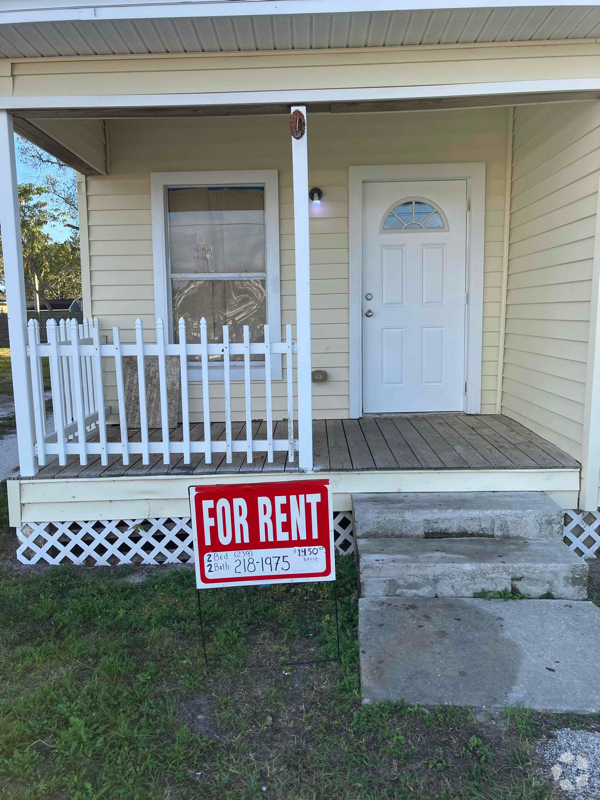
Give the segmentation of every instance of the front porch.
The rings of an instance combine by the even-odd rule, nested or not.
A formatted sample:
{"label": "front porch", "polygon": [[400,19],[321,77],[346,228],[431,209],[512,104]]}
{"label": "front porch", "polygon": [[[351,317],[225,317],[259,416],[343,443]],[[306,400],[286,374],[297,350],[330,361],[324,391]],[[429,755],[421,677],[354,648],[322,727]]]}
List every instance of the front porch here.
{"label": "front porch", "polygon": [[[255,451],[249,463],[246,450],[235,450],[233,444],[246,445],[246,423],[231,421],[231,451],[213,449],[226,443],[226,422],[210,423],[211,457],[206,462],[204,423],[192,423],[189,430],[191,456],[187,464],[182,453],[172,451],[183,441],[184,429],[181,423],[169,431],[170,464],[165,463],[162,428],[147,428],[148,446],[159,448],[145,460],[141,452],[131,452],[129,465],[123,464],[122,453],[109,454],[103,463],[100,453],[89,453],[87,465],[81,465],[79,454],[67,455],[65,464],[54,454],[36,475],[8,481],[11,519],[18,530],[20,545],[17,557],[24,563],[85,563],[102,565],[124,563],[183,563],[191,558],[192,545],[189,504],[190,486],[252,482],[285,482],[298,478],[298,452],[290,459],[289,449],[275,450],[271,462],[268,455],[267,421],[253,420],[250,440]],[[358,419],[313,420],[313,472],[330,478],[335,544],[343,552],[353,552],[353,495],[359,493],[430,492],[544,492],[563,508],[576,508],[579,491],[580,463],[559,448],[505,415],[447,414],[368,416]],[[583,515],[571,513],[572,521],[564,533],[578,552],[594,552],[582,544],[587,535]],[[272,442],[284,442],[288,428],[287,419],[271,422]],[[106,446],[121,445],[121,427],[116,424],[106,426]],[[141,430],[127,429],[126,440],[132,451],[141,447]],[[99,445],[100,429],[95,428],[85,437],[87,450]],[[77,450],[77,434],[70,440]]]}
{"label": "front porch", "polygon": [[[239,135],[229,119],[206,123],[206,138],[215,143],[226,131],[229,140],[218,172],[204,151],[192,149],[193,160],[165,173],[163,148],[195,147],[197,119],[167,124],[153,115],[142,121],[113,121],[110,171],[89,176],[80,188],[88,289],[85,322],[49,326],[47,344],[34,324],[26,328],[11,117],[5,115],[0,130],[8,155],[0,167],[11,178],[4,198],[9,233],[2,238],[13,310],[13,356],[21,473],[10,493],[12,524],[188,517],[188,487],[202,483],[291,480],[299,473],[329,475],[335,512],[349,512],[352,494],[375,492],[547,492],[564,508],[596,508],[597,480],[588,468],[584,404],[587,327],[578,323],[588,286],[565,290],[572,268],[546,277],[540,255],[510,251],[514,139],[536,111],[459,109],[415,116],[382,110],[378,138],[368,139],[368,113],[349,126],[323,112],[314,115],[310,180],[305,106],[293,106],[291,137],[274,115],[249,114],[257,143],[273,149],[258,166],[249,158],[229,170]],[[257,227],[258,265],[247,263],[243,235],[232,250],[237,256],[223,273],[211,264],[221,252],[203,229],[227,227],[204,194],[226,192],[224,214]],[[42,370],[49,364],[53,419],[47,421]],[[425,123],[434,131],[440,153],[421,141]],[[596,120],[595,104],[572,110],[592,125]],[[393,150],[377,152],[387,130]],[[364,139],[374,151],[363,155],[355,146]],[[188,222],[194,236],[176,239]],[[403,150],[398,149],[398,125],[404,130]],[[149,152],[139,164],[139,141]],[[242,283],[246,296],[227,288]],[[171,252],[169,234],[182,246]],[[332,161],[336,146],[344,147],[338,161]],[[371,239],[358,234],[368,222]],[[452,304],[452,319],[440,316]],[[474,151],[484,132],[487,144]]]}
{"label": "front porch", "polygon": [[[408,471],[485,470],[580,470],[580,464],[567,453],[505,415],[430,414],[426,415],[366,416],[360,419],[313,420],[313,470],[321,472]],[[162,453],[150,455],[148,464],[143,463],[142,454],[133,455],[129,464],[125,466],[120,455],[109,455],[107,464],[102,463],[100,455],[90,456],[87,465],[82,465],[78,455],[67,456],[65,465],[52,456],[34,479],[97,478],[168,475],[205,475],[298,472],[298,458],[291,459],[288,451],[276,451],[270,463],[266,450],[253,453],[252,461],[247,461],[247,452],[234,452],[229,459],[226,452],[214,452],[208,464],[204,453],[193,453],[188,464],[182,454],[174,454],[170,463],[165,465]],[[268,425],[265,420],[254,420],[252,441],[266,443]],[[226,434],[226,423],[212,422],[210,441],[224,441]],[[272,440],[284,439],[287,435],[287,419],[273,422]],[[246,441],[246,425],[242,422],[231,422],[233,441]],[[204,442],[204,423],[191,425],[189,434],[191,442]],[[169,442],[181,442],[185,432],[181,424],[170,431]],[[109,443],[121,437],[119,425],[108,426],[107,439]],[[148,433],[149,442],[161,442],[161,428],[149,428]],[[128,429],[128,443],[140,442],[140,429]],[[99,442],[99,432],[97,428],[86,437],[88,443]]]}

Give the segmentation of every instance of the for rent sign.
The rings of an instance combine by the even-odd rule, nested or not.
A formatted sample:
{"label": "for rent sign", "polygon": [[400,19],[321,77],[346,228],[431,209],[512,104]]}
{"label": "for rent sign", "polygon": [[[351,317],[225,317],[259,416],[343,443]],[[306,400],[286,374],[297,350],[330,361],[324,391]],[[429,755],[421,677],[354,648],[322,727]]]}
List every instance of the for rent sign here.
{"label": "for rent sign", "polygon": [[333,537],[329,482],[324,479],[287,482],[197,487],[191,488],[191,510],[194,532],[197,588],[289,582],[335,581],[335,563],[333,555]]}

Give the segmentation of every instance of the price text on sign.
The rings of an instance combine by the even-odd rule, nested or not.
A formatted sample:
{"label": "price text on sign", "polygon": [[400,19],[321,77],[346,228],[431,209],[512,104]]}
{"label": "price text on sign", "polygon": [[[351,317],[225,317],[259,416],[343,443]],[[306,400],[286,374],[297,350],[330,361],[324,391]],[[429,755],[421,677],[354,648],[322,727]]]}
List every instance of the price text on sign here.
{"label": "price text on sign", "polygon": [[326,581],[335,580],[335,562],[333,554],[333,537],[329,482],[325,480],[307,480],[302,481],[194,487],[190,490],[191,512],[194,534],[197,588],[291,582]]}

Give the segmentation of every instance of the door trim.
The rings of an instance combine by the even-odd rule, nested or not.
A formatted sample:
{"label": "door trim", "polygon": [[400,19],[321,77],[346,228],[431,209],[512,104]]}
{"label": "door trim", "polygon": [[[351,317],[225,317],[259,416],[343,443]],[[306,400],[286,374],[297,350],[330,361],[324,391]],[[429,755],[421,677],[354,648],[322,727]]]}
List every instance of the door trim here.
{"label": "door trim", "polygon": [[470,209],[467,213],[466,273],[469,298],[467,306],[465,340],[465,378],[467,382],[467,390],[463,411],[473,414],[481,412],[483,308],[484,247],[485,226],[485,163],[441,164],[373,166],[358,166],[349,168],[349,310],[350,418],[359,418],[363,415],[362,370],[362,321],[363,183],[394,181],[467,180],[467,199]]}

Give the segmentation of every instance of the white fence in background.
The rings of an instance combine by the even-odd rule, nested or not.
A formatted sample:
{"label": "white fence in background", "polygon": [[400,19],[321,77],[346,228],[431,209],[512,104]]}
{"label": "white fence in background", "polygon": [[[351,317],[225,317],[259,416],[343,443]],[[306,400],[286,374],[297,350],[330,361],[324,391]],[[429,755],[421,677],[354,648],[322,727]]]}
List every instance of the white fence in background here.
{"label": "white fence in background", "polygon": [[[266,452],[268,462],[272,462],[274,452],[287,451],[291,462],[300,445],[294,437],[293,364],[296,345],[292,340],[290,324],[286,326],[286,341],[271,343],[268,324],[264,326],[264,342],[250,342],[249,326],[243,326],[243,343],[230,343],[228,326],[223,326],[222,343],[208,343],[207,323],[203,318],[200,324],[200,343],[188,343],[185,322],[182,318],[178,325],[179,343],[167,344],[163,322],[159,319],[156,324],[156,344],[146,343],[141,319],[135,322],[135,343],[122,344],[118,327],[113,327],[113,343],[101,343],[98,319],[79,322],[75,320],[47,323],[48,343],[40,344],[39,325],[33,319],[28,325],[29,343],[28,352],[34,403],[37,460],[40,466],[45,466],[48,455],[57,455],[60,465],[66,464],[68,455],[77,455],[81,465],[87,465],[89,455],[99,455],[103,465],[107,465],[109,456],[120,456],[124,466],[129,465],[131,454],[141,454],[143,464],[149,464],[151,454],[162,454],[164,463],[169,464],[173,454],[183,454],[183,463],[190,464],[192,454],[203,453],[206,463],[211,464],[213,453],[226,453],[226,462],[231,463],[234,453],[244,452],[248,463],[252,462],[254,453]],[[275,439],[273,435],[273,417],[271,355],[285,356],[287,377],[287,439]],[[140,433],[138,441],[129,441],[123,367],[123,358],[128,356],[137,358],[138,397]],[[149,356],[157,356],[160,394],[161,440],[152,442],[149,437],[145,360]],[[171,440],[168,411],[166,359],[169,355],[179,357],[182,439]],[[232,438],[231,371],[233,356],[241,356],[244,383],[246,436],[243,440]],[[192,440],[190,435],[189,357],[198,358],[201,367],[203,440]],[[211,382],[223,383],[225,419],[225,438],[214,441],[211,437]],[[253,439],[252,382],[264,382],[266,439]],[[104,366],[114,366],[117,386],[117,409],[105,407],[103,372]],[[47,432],[43,378],[43,361],[49,359],[54,430]],[[119,414],[120,439],[108,441],[106,418],[110,412]],[[211,377],[210,358],[219,358],[222,365],[222,378]],[[264,358],[264,371],[253,373],[251,358],[258,355]]]}

